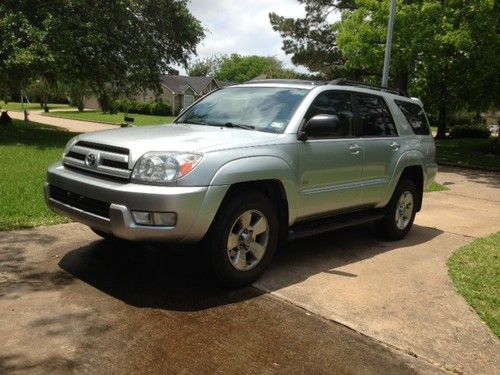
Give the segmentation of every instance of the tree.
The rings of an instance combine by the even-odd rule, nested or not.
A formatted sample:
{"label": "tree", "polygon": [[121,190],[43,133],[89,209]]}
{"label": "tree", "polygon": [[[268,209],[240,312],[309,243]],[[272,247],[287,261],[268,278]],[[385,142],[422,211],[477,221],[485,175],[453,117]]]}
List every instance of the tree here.
{"label": "tree", "polygon": [[214,56],[203,59],[199,59],[195,60],[188,65],[187,71],[190,76],[211,76],[223,81],[236,82],[243,82],[254,79],[258,77],[267,78],[281,78],[285,79],[300,78],[305,78],[306,75],[300,74],[293,70],[284,68],[283,63],[275,57],[269,56],[257,56],[259,55],[244,56],[237,54],[228,55]]}
{"label": "tree", "polygon": [[188,63],[188,66],[186,70],[189,76],[202,76],[215,77],[219,70],[222,62],[228,57],[224,55],[220,56],[214,55],[215,56],[208,57],[204,59],[197,59],[192,61]]}
{"label": "tree", "polygon": [[355,8],[355,0],[298,0],[300,3],[305,5],[306,17],[297,19],[287,18],[274,13],[269,14],[271,24],[274,30],[279,32],[284,39],[282,48],[287,54],[292,55],[292,62],[297,65],[302,65],[314,72],[319,72],[326,78],[332,79],[339,76],[343,65],[342,55],[337,45],[335,33],[332,30],[332,26],[327,20],[328,15],[335,11]]}
{"label": "tree", "polygon": [[81,93],[87,87],[100,97],[105,98],[120,93],[130,93],[146,89],[160,91],[160,75],[174,63],[185,64],[204,35],[200,22],[189,13],[186,0],[122,0],[118,2],[111,0],[100,1],[92,0],[55,0],[51,1],[35,0],[5,0],[0,5],[0,34],[3,38],[0,47],[0,72],[14,85],[26,86],[28,82],[41,76],[49,82],[56,81],[82,88]]}
{"label": "tree", "polygon": [[[431,112],[438,113],[438,137],[444,137],[450,112],[465,109],[479,112],[492,106],[500,106],[498,73],[500,66],[498,56],[500,52],[499,13],[498,4],[493,0],[455,0],[451,1],[433,0],[398,0],[390,75],[390,84],[406,92],[410,91],[422,98]],[[285,37],[284,50],[292,55],[292,61],[304,64],[314,71],[325,72],[324,66],[331,68],[336,62],[342,66],[344,76],[379,84],[382,70],[390,0],[358,0],[354,3],[323,0],[298,0],[306,4],[306,18],[297,20],[278,18],[282,22],[276,22],[276,17],[271,14],[271,24]],[[342,9],[342,21],[329,26],[324,15],[333,9]],[[300,26],[320,22],[322,32],[305,32]],[[321,43],[327,40],[332,40],[332,47]]]}
{"label": "tree", "polygon": [[[498,17],[498,9],[493,0],[480,0],[476,1],[458,0],[444,2],[437,0],[405,0],[399,2],[395,25],[391,69],[392,85],[405,92],[409,89],[423,99],[429,110],[438,114],[438,138],[445,137],[446,129],[450,113],[462,109],[470,109],[479,112],[494,104],[499,105],[498,94],[499,89],[498,74],[500,66],[497,58],[499,50]],[[358,0],[357,9],[343,12],[342,19],[333,29],[338,33],[337,40],[345,61],[345,69],[362,71],[367,75],[382,71],[389,1]]]}
{"label": "tree", "polygon": [[282,63],[274,57],[253,55],[251,56],[242,56],[238,54],[234,54],[224,58],[216,75],[216,78],[223,81],[238,82],[244,82],[273,71],[279,70],[283,68]]}

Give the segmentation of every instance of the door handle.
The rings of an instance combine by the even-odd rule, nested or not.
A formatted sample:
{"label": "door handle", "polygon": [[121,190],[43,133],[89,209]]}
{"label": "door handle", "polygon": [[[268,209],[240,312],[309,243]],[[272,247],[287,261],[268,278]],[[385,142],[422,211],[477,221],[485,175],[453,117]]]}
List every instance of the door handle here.
{"label": "door handle", "polygon": [[397,151],[398,150],[400,146],[397,142],[393,141],[392,141],[390,145],[390,148],[395,151]]}
{"label": "door handle", "polygon": [[356,144],[353,144],[349,146],[349,151],[354,154],[359,154],[359,152],[361,148],[362,147]]}

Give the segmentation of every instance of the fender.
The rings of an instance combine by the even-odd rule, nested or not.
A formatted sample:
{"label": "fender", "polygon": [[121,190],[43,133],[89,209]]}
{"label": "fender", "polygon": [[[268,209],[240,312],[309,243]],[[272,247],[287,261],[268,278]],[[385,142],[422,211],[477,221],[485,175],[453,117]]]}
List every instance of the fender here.
{"label": "fender", "polygon": [[234,160],[227,163],[218,170],[213,177],[210,183],[211,186],[224,185],[231,185],[237,183],[266,180],[279,180],[282,184],[284,188],[288,204],[289,216],[289,224],[294,222],[297,214],[297,200],[298,194],[297,185],[298,187],[297,177],[292,168],[284,159],[274,156],[258,156],[254,157],[248,157]]}
{"label": "fender", "polygon": [[380,207],[384,207],[388,203],[391,198],[394,191],[405,168],[413,166],[419,166],[422,168],[424,176],[423,177],[425,182],[427,173],[425,165],[425,157],[423,153],[417,150],[410,150],[403,153],[397,161],[394,170],[391,180],[385,193],[384,197],[381,201],[377,206]]}

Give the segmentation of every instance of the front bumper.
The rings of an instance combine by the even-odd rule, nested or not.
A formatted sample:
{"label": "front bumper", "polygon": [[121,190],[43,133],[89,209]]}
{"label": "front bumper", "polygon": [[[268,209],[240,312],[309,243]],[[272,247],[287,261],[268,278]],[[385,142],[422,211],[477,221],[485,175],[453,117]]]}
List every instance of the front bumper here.
{"label": "front bumper", "polygon": [[[48,206],[55,211],[91,227],[124,239],[138,241],[150,241],[183,242],[191,243],[198,242],[205,234],[208,229],[227,190],[227,186],[174,187],[143,185],[139,184],[116,182],[82,174],[65,168],[60,162],[49,167],[45,187],[45,198]],[[73,197],[88,198],[102,202],[109,203],[109,215],[93,213],[67,202],[63,202],[52,196],[50,190],[52,186],[71,193]],[[178,215],[175,226],[156,226],[138,225],[133,221],[131,210],[141,211],[174,212]]]}

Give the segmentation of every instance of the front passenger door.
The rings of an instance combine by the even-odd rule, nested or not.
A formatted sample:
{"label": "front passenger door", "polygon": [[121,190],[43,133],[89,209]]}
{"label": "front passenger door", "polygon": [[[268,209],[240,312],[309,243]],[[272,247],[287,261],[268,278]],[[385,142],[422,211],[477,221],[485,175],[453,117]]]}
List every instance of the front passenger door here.
{"label": "front passenger door", "polygon": [[334,135],[320,138],[310,138],[298,144],[299,152],[299,178],[300,182],[298,212],[299,218],[308,218],[338,212],[358,205],[361,199],[362,189],[362,168],[363,152],[361,140],[355,137],[355,120],[353,108],[353,97],[351,93],[331,90],[320,93],[315,99],[305,116],[303,124],[315,115],[322,114],[336,115],[339,119],[341,127]]}

